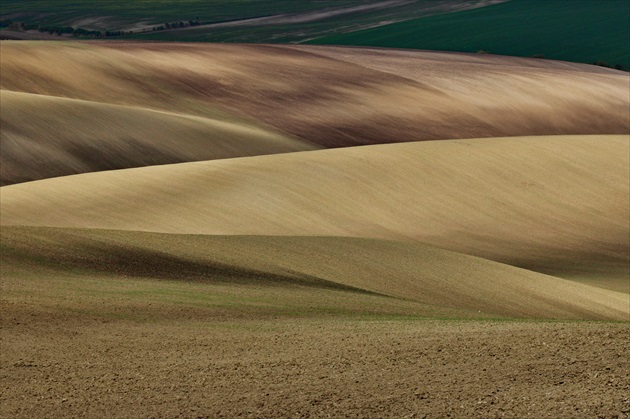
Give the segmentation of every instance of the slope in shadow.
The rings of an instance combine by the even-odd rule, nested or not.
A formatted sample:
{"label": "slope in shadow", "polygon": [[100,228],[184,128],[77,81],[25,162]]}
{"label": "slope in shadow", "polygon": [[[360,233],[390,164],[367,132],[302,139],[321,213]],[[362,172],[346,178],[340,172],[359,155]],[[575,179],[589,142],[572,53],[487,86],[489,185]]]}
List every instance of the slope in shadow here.
{"label": "slope in shadow", "polygon": [[0,95],[2,110],[0,117],[0,147],[0,182],[4,185],[52,177],[89,172],[154,165],[309,150],[319,148],[304,142],[289,138],[266,128],[259,127],[225,114],[205,118],[167,112],[161,112],[141,107],[124,106],[2,90]]}
{"label": "slope in shadow", "polygon": [[[2,227],[2,237],[4,266],[37,269],[49,265],[63,270],[88,269],[85,273],[106,272],[116,277],[124,276],[190,280],[213,284],[253,285],[257,288],[296,285],[323,289],[349,291],[385,296],[436,308],[438,312],[457,310],[495,316],[528,318],[627,319],[629,295],[591,287],[478,258],[455,253],[423,245],[381,240],[332,237],[211,236],[163,234],[123,231],[13,227]],[[292,301],[292,291],[281,297]]]}
{"label": "slope in shadow", "polygon": [[206,259],[202,261],[195,261],[164,252],[127,245],[119,245],[86,238],[79,240],[68,237],[62,242],[51,242],[50,237],[39,241],[35,235],[30,237],[28,246],[12,240],[12,231],[2,235],[2,263],[7,265],[18,264],[25,266],[36,266],[63,271],[71,270],[80,272],[86,270],[86,275],[97,272],[120,276],[168,280],[181,280],[212,283],[244,284],[270,286],[302,286],[364,293],[378,295],[376,293],[319,278],[315,276],[289,270],[279,273],[268,272]]}
{"label": "slope in shadow", "polygon": [[237,235],[340,236],[415,241],[528,269],[570,278],[588,276],[594,279],[611,277],[627,282],[629,237],[628,177],[629,136],[574,136],[459,140],[370,146],[122,170],[51,179],[2,188],[2,226],[19,225],[137,230],[186,234]]}

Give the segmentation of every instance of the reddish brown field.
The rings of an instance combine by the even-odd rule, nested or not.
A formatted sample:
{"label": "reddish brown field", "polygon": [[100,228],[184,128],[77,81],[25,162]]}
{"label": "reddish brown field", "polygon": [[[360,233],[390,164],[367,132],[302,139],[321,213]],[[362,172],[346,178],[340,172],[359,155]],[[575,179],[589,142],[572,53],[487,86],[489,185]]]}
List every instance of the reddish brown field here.
{"label": "reddish brown field", "polygon": [[[111,42],[59,42],[3,41],[0,45],[2,70],[0,88],[4,90],[88,101],[84,104],[62,101],[47,108],[57,110],[52,126],[35,103],[30,104],[31,125],[51,125],[52,131],[43,130],[68,149],[79,148],[74,155],[46,159],[40,149],[25,140],[33,137],[14,114],[2,114],[3,134],[17,144],[2,151],[2,167],[36,165],[26,180],[96,170],[180,162],[184,156],[190,160],[311,149],[315,147],[333,147],[427,140],[538,135],[595,134],[628,134],[629,129],[630,86],[627,73],[585,65],[542,60],[479,55],[329,47]],[[238,122],[258,131],[249,151],[242,143],[230,149],[222,140],[209,146],[212,151],[194,158],[185,153],[175,153],[168,147],[174,138],[203,135],[224,138],[226,134],[216,121]],[[112,128],[114,146],[102,138],[103,122],[116,120],[102,104],[132,106],[140,125],[147,127],[143,135],[124,124]],[[98,166],[80,153],[90,145],[117,150]],[[154,110],[175,114],[170,128],[157,130]],[[266,148],[260,141],[281,134],[297,142],[280,146],[277,142]],[[120,139],[132,139],[144,146],[137,150],[117,149]],[[38,168],[44,163],[61,168],[50,174]],[[100,118],[78,117],[74,114],[98,111]],[[11,172],[4,184],[25,180]],[[147,138],[155,137],[155,143],[147,150]],[[37,155],[31,162],[22,155]],[[171,134],[180,125],[181,135]],[[189,117],[203,117],[194,124]],[[143,158],[146,153],[160,158]]]}

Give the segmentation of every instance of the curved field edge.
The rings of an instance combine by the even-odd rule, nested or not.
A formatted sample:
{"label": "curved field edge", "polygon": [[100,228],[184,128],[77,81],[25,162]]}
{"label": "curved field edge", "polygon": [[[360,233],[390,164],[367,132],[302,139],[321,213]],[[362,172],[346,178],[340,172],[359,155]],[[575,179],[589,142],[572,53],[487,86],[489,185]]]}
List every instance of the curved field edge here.
{"label": "curved field edge", "polygon": [[226,118],[216,119],[158,111],[144,108],[100,103],[88,101],[2,90],[0,94],[0,123],[2,127],[0,134],[0,178],[3,185],[72,174],[143,166],[310,150],[318,148],[303,141],[291,139],[276,132]]}
{"label": "curved field edge", "polygon": [[1,224],[116,229],[196,234],[233,235],[348,236],[422,242],[465,254],[469,254],[544,273],[571,278],[584,278],[594,284],[615,282],[614,289],[627,290],[629,250],[630,141],[628,136],[558,136],[546,137],[458,140],[383,145],[159,166],[70,176],[3,187],[0,191]]}
{"label": "curved field edge", "polygon": [[402,305],[417,306],[417,316],[448,316],[460,311],[462,315],[537,318],[629,320],[630,312],[630,295],[588,286],[482,259],[443,250],[424,245],[380,240],[332,237],[212,236],[163,234],[122,231],[12,227],[2,227],[3,273],[44,269],[59,273],[70,272],[86,275],[192,281],[214,287],[242,288],[245,292],[283,289],[277,296],[276,306],[287,304],[293,289],[298,294],[312,290],[316,301],[324,294],[345,294],[348,298],[340,308],[344,308],[356,298],[356,312],[361,312],[361,307],[369,313],[370,305],[363,306],[368,298],[377,300],[389,297],[402,301]]}

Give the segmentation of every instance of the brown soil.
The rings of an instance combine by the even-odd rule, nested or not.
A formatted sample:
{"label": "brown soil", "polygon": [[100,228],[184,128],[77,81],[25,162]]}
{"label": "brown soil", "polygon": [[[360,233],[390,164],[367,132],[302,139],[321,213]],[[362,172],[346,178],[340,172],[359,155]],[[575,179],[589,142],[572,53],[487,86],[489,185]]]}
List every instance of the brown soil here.
{"label": "brown soil", "polygon": [[[162,251],[231,254],[208,246],[207,238],[164,237],[116,232],[23,229],[22,234],[3,241],[0,306],[0,418],[63,417],[187,417],[195,418],[270,417],[463,417],[467,418],[522,417],[541,418],[578,417],[627,418],[630,411],[630,331],[628,323],[554,322],[477,319],[432,320],[415,317],[424,307],[404,299],[320,286],[280,283],[268,276],[216,283],[169,276],[168,257],[154,258],[152,267],[136,254],[160,240]],[[130,258],[103,250],[108,267],[96,264],[99,252],[93,245],[111,246],[110,240],[129,241]],[[270,238],[242,238],[235,241],[259,240],[275,246]],[[82,237],[92,237],[91,243],[78,240]],[[284,248],[283,255],[296,256]],[[220,237],[209,240],[230,241]]]}
{"label": "brown soil", "polygon": [[3,305],[0,416],[9,418],[44,417],[355,417],[483,418],[516,417],[546,418],[573,417],[626,418],[630,410],[630,369],[628,324],[416,321],[334,321],[304,320],[264,321],[189,321],[183,308],[181,320],[147,323],[94,318],[88,314],[60,315],[51,308]]}
{"label": "brown soil", "polygon": [[2,42],[2,89],[204,115],[204,107],[220,107],[240,116],[265,124],[292,136],[328,147],[407,141],[523,135],[586,134],[626,134],[629,129],[628,109],[629,103],[628,74],[612,70],[593,70],[593,66],[518,58],[423,52],[385,52],[372,49],[292,46],[104,42],[82,43]]}
{"label": "brown soil", "polygon": [[593,66],[532,59],[411,51],[332,47],[108,42],[21,42],[0,43],[2,103],[1,185],[58,176],[104,170],[334,147],[427,140],[554,134],[622,134],[630,132],[628,74]]}
{"label": "brown soil", "polygon": [[72,174],[145,166],[308,150],[315,148],[311,145],[279,134],[219,112],[215,117],[198,117],[137,107],[124,106],[1,90],[0,97],[1,112],[0,117],[0,184],[3,185]]}

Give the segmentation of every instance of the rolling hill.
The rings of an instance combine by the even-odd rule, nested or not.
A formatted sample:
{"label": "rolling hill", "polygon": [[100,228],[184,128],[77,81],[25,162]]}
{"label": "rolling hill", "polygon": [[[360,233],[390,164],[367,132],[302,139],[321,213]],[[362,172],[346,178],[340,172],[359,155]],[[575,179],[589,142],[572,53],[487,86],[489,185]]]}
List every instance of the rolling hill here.
{"label": "rolling hill", "polygon": [[[27,3],[17,0],[6,0],[1,15],[3,19],[11,19],[15,21],[38,22],[48,26],[77,26],[89,29],[112,30],[120,29],[131,30],[143,23],[148,27],[166,22],[179,21],[188,21],[192,18],[207,22],[233,21],[277,14],[304,13],[338,7],[345,8],[359,5],[366,2],[359,0],[325,0],[314,3],[309,1],[246,0],[236,3],[224,0],[164,0],[148,2],[141,0],[120,1],[102,0],[93,0],[89,3],[82,4],[66,0],[51,3],[45,0],[32,0]],[[377,0],[368,0],[369,4]]]}
{"label": "rolling hill", "polygon": [[565,134],[621,134],[629,132],[630,83],[626,74],[590,66],[540,60],[458,54],[305,46],[190,45],[178,44],[1,42],[2,89],[1,183],[8,184],[83,172],[334,147],[407,141],[520,135]]}
{"label": "rolling hill", "polygon": [[[337,307],[359,315],[378,312],[390,296],[389,309],[396,309],[396,300],[403,300],[393,313],[420,316],[563,318],[625,320],[630,314],[630,295],[601,289],[423,245],[368,239],[321,237],[220,236],[180,235],[115,231],[11,227],[2,227],[3,267],[5,271],[40,271],[39,275],[55,277],[67,272],[88,277],[141,278],[203,282],[207,288],[196,292],[209,295],[226,292],[223,287],[240,287],[241,300],[232,311],[266,302],[270,310],[287,305],[299,307],[294,298],[301,296],[300,288],[311,289],[311,301],[301,307],[305,314],[319,305],[323,311],[332,302],[327,294],[346,292],[346,299]],[[276,295],[275,302],[267,302],[269,292]],[[149,282],[140,288],[156,287],[154,282]],[[209,300],[208,310],[214,306]],[[375,300],[363,306],[370,299]]]}
{"label": "rolling hill", "polygon": [[18,225],[115,229],[192,234],[235,235],[340,236],[375,238],[418,242],[560,276],[581,278],[604,284],[612,282],[615,289],[627,288],[629,233],[629,136],[559,136],[549,137],[482,139],[392,144],[160,166],[77,175],[2,187],[1,226]]}
{"label": "rolling hill", "polygon": [[43,36],[14,21],[104,30],[135,31],[130,37],[230,40],[252,40],[250,45],[124,41],[121,33],[105,34],[108,40],[77,40],[45,33],[58,41],[0,41],[0,418],[57,417],[616,417],[627,413],[630,359],[627,355],[630,314],[630,74],[600,65],[483,54],[336,46],[258,44],[305,40],[333,33],[346,40],[354,31],[367,42],[449,45],[524,55],[538,54],[572,60],[623,60],[628,57],[627,2],[580,0],[399,0],[287,1],[164,0],[4,1],[0,14],[0,38]]}
{"label": "rolling hill", "polygon": [[84,5],[64,0],[52,3],[44,0],[25,1],[6,0],[0,13],[0,26],[10,26],[0,33],[5,39],[63,39],[55,33],[63,33],[65,37],[123,39],[178,42],[304,43],[369,46],[467,52],[487,51],[508,56],[533,56],[584,63],[593,63],[630,70],[630,34],[627,23],[630,18],[630,7],[625,0],[437,0],[293,1],[270,1],[264,0],[232,2],[217,0],[202,2],[198,0],[149,2],[138,0],[127,1],[93,0]]}
{"label": "rolling hill", "polygon": [[629,130],[630,83],[626,73],[591,66],[539,60],[475,55],[290,46],[100,42],[96,43],[5,41],[0,44],[2,71],[0,86],[5,90],[127,106],[214,119],[234,119],[323,147],[334,147],[423,140],[535,135],[601,134],[627,134]]}
{"label": "rolling hill", "polygon": [[15,92],[3,90],[0,94],[0,105],[2,109],[0,116],[0,178],[2,185],[79,173],[153,165],[308,150],[317,148],[302,141],[290,139],[273,131],[223,116],[214,119],[127,106],[115,105],[49,96]]}
{"label": "rolling hill", "polygon": [[623,72],[589,65],[489,55],[309,46],[148,44],[124,42],[0,42],[1,157],[0,218],[0,417],[304,417],[391,417],[610,416],[626,411],[628,387],[627,329],[630,312],[630,77]]}
{"label": "rolling hill", "polygon": [[292,0],[288,1],[252,0],[233,2],[222,0],[203,1],[199,0],[164,0],[148,2],[143,0],[120,1],[104,0],[93,0],[85,4],[62,0],[53,3],[43,0],[22,1],[6,0],[0,13],[0,27],[5,27],[0,36],[14,36],[8,39],[34,39],[64,35],[82,38],[105,37],[112,39],[130,37],[143,40],[225,42],[290,42],[336,33],[340,30],[351,31],[419,17],[480,7],[506,0],[358,0],[316,1]]}

